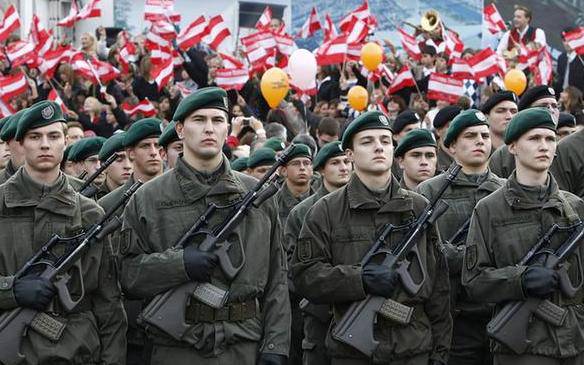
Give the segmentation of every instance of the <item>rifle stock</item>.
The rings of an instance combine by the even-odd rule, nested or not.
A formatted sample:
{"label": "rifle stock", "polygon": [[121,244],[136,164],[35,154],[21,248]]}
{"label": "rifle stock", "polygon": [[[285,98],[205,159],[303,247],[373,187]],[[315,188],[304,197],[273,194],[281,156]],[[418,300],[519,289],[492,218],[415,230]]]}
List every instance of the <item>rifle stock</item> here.
{"label": "rifle stock", "polygon": [[[92,175],[88,177],[80,188],[79,191],[80,194],[86,197],[91,197],[95,195],[98,189],[92,186],[91,187],[91,183],[117,159],[118,155],[117,153],[114,153],[103,163],[100,166]],[[87,172],[84,173],[87,175]]]}

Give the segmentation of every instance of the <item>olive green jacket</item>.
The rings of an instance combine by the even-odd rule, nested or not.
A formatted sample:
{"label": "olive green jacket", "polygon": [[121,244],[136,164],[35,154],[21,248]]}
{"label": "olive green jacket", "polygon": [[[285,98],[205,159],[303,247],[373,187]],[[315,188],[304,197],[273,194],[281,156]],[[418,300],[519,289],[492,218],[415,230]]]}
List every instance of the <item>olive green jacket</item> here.
{"label": "olive green jacket", "polygon": [[494,151],[490,157],[489,168],[493,173],[501,178],[505,179],[509,177],[515,169],[515,161],[514,157],[508,150],[508,145],[503,145]]}
{"label": "olive green jacket", "polygon": [[[555,179],[549,174],[549,197],[545,198],[541,202],[518,183],[513,173],[503,187],[480,201],[474,209],[470,227],[462,272],[462,283],[473,300],[486,303],[496,303],[498,308],[508,301],[518,301],[527,299],[521,277],[527,268],[517,264],[549,228],[555,223],[565,226],[571,224],[562,199],[566,202],[579,217],[584,216],[584,202],[573,194],[559,190]],[[584,319],[583,292],[581,288],[573,299],[568,298],[558,291],[551,299],[554,303],[567,309],[568,313],[563,326],[555,327],[534,316],[530,320],[527,333],[527,337],[531,344],[526,353],[556,358],[566,358],[584,353]],[[578,274],[578,266],[583,264],[584,247],[580,247],[570,259],[568,272],[573,285],[582,285],[582,276]],[[555,249],[567,238],[569,232],[561,232],[552,237],[550,248]],[[496,343],[494,352],[510,352],[506,348]]]}
{"label": "olive green jacket", "polygon": [[[66,175],[62,173],[53,187],[42,186],[31,179],[22,167],[0,189],[0,281],[9,285],[0,285],[0,311],[14,309],[17,305],[13,292],[13,275],[54,233],[66,238],[80,233],[82,229],[96,223],[103,214],[102,209],[93,201],[81,196],[73,190]],[[25,336],[22,349],[28,364],[64,363],[71,364],[124,364],[126,352],[125,332],[127,327],[125,314],[122,307],[116,269],[113,263],[109,240],[93,243],[81,261],[85,298],[72,312],[67,313],[62,309],[55,309],[67,322],[67,326],[60,340],[55,343],[30,329]],[[81,294],[78,272],[73,270],[69,288],[74,299]],[[62,254],[63,246],[56,246],[57,254]],[[58,300],[54,300],[55,308],[60,308]]]}
{"label": "olive green jacket", "polygon": [[437,174],[446,171],[454,161],[454,159],[444,150],[440,147],[438,147],[437,150],[437,161],[436,172]]}
{"label": "olive green jacket", "polygon": [[554,176],[558,184],[560,189],[568,191],[580,197],[584,197],[584,131],[579,131],[561,140],[557,147],[556,156],[552,165],[550,171]]}
{"label": "olive green jacket", "polygon": [[[460,283],[461,272],[464,253],[464,240],[456,247],[448,243],[459,228],[471,217],[473,209],[478,201],[504,185],[505,181],[489,171],[486,176],[479,181],[474,181],[466,174],[460,172],[441,197],[449,206],[448,210],[437,220],[437,228],[443,244],[442,248],[446,256],[449,269],[452,309],[475,312],[480,310],[476,304],[469,303]],[[429,200],[433,200],[446,180],[446,176],[441,174],[423,182],[417,187],[417,191]],[[489,311],[485,314],[490,315]]]}
{"label": "olive green jacket", "polygon": [[[133,173],[125,184],[112,191],[104,196],[98,200],[98,203],[106,212],[112,208],[115,204],[121,200],[124,194],[135,182]],[[119,255],[120,239],[120,234],[121,228],[111,234],[111,240],[114,253],[117,257]],[[122,206],[116,210],[115,215],[121,217],[125,208]]]}
{"label": "olive green jacket", "polygon": [[[125,292],[135,298],[149,298],[189,281],[184,265],[182,249],[174,248],[176,243],[206,209],[208,204],[212,202],[221,206],[236,202],[257,183],[256,179],[230,169],[228,160],[224,157],[223,166],[224,171],[213,185],[207,185],[195,170],[179,157],[176,167],[143,185],[130,200],[124,212],[121,252],[121,283]],[[252,207],[229,239],[235,245],[228,253],[236,264],[245,253],[246,263],[232,282],[227,281],[218,266],[212,274],[212,283],[218,286],[229,287],[229,303],[236,303],[258,298],[262,312],[257,317],[237,322],[221,321],[210,323],[194,323],[187,334],[203,354],[210,356],[219,355],[224,347],[233,346],[242,341],[258,342],[258,351],[286,355],[289,349],[290,308],[288,294],[285,256],[281,242],[281,231],[276,204],[273,198],[263,203],[259,208]],[[149,334],[154,343],[188,347],[186,343],[179,343],[162,333],[153,331]],[[209,219],[209,228],[219,224],[232,209],[219,209]],[[177,315],[181,315],[181,308],[176,308]],[[244,252],[239,249],[239,243],[243,244]]]}
{"label": "olive green jacket", "polygon": [[278,206],[278,212],[281,224],[285,227],[288,216],[293,208],[302,201],[315,192],[311,187],[308,192],[305,193],[298,197],[295,197],[288,188],[286,183],[284,183],[276,195],[276,199]]}
{"label": "olive green jacket", "polygon": [[6,182],[11,176],[15,174],[18,169],[19,168],[15,168],[14,163],[13,165],[12,160],[9,160],[5,168],[1,171],[0,172],[0,185]]}
{"label": "olive green jacket", "polygon": [[[364,299],[366,295],[363,287],[360,261],[371,246],[378,230],[388,223],[398,226],[411,221],[424,210],[427,200],[416,193],[401,189],[397,180],[393,179],[387,192],[379,198],[369,191],[357,176],[353,175],[346,186],[321,198],[308,212],[298,240],[291,267],[296,292],[316,304],[333,304],[334,322],[339,320],[352,302]],[[411,357],[420,354],[429,354],[432,359],[446,362],[451,340],[452,320],[449,310],[449,284],[445,259],[439,250],[438,236],[432,227],[422,235],[418,244],[421,260],[425,265],[428,276],[419,293],[412,297],[399,287],[392,298],[415,309],[411,324],[403,326],[379,316],[374,326],[375,337],[380,343],[373,357],[373,363],[386,363],[394,359]],[[330,354],[334,357],[364,358],[357,350],[332,339],[329,332],[327,344]],[[389,235],[387,244],[391,247],[401,240],[405,232],[401,230]],[[422,279],[414,274],[414,282]]]}

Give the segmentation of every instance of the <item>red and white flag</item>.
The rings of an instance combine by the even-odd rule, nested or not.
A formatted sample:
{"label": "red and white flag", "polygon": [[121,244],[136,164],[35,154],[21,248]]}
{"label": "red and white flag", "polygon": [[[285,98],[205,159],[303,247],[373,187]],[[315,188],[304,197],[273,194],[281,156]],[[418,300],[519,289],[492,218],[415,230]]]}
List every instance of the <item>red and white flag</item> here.
{"label": "red and white flag", "polygon": [[171,43],[167,40],[162,37],[158,34],[154,32],[153,32],[151,28],[148,33],[146,35],[146,40],[144,45],[146,49],[150,50],[162,47],[170,47]]}
{"label": "red and white flag", "polygon": [[231,33],[221,14],[210,18],[207,27],[208,36],[207,34],[207,42],[212,49],[217,50],[224,40],[231,35]]}
{"label": "red and white flag", "polygon": [[277,47],[276,40],[273,33],[266,31],[260,31],[241,38],[241,41],[245,48],[247,53],[251,49],[255,49],[259,47],[263,48],[267,52],[272,51],[270,50]]}
{"label": "red and white flag", "polygon": [[403,28],[398,28],[399,35],[401,40],[402,46],[410,58],[414,60],[421,60],[421,51],[418,43],[414,37],[406,32]]}
{"label": "red and white flag", "polygon": [[146,0],[145,7],[144,15],[144,19],[153,22],[160,20],[168,20],[175,23],[180,22],[181,18],[180,14],[174,12],[174,0]]}
{"label": "red and white flag", "polygon": [[342,63],[346,61],[347,49],[348,51],[347,36],[345,35],[341,35],[324,44],[316,50],[316,57],[318,65],[327,65],[331,64]]}
{"label": "red and white flag", "polygon": [[197,44],[201,42],[204,37],[208,34],[207,23],[205,16],[200,16],[195,20],[187,27],[182,30],[179,34],[177,38],[177,43],[179,48],[186,51]]}
{"label": "red and white flag", "polygon": [[552,77],[553,67],[552,62],[552,58],[550,53],[547,49],[547,47],[543,47],[537,52],[539,53],[537,66],[532,68],[532,71],[534,75],[534,80],[536,85],[549,85],[551,81]]}
{"label": "red and white flag", "polygon": [[22,94],[28,90],[29,86],[25,76],[23,73],[19,72],[19,73],[12,75],[4,76],[0,76],[0,96],[4,101],[9,102],[13,98]]}
{"label": "red and white flag", "polygon": [[0,97],[0,118],[3,118],[12,115],[16,112],[12,107],[10,104],[10,103],[2,101]]}
{"label": "red and white flag", "polygon": [[121,108],[125,113],[131,117],[133,117],[139,113],[140,113],[145,117],[151,117],[156,115],[156,109],[152,103],[147,99],[141,100],[138,104],[132,105],[125,103],[121,104]]}
{"label": "red and white flag", "polygon": [[76,20],[79,20],[91,18],[101,17],[101,11],[97,6],[97,5],[100,0],[90,0],[79,12],[76,17]]}
{"label": "red and white flag", "polygon": [[226,90],[233,90],[231,89],[240,90],[249,79],[249,70],[245,69],[216,69],[215,81],[218,86]]}
{"label": "red and white flag", "polygon": [[71,57],[71,66],[75,73],[81,77],[94,83],[98,83],[98,78],[89,62],[91,58],[82,52],[79,51],[74,53]]}
{"label": "red and white flag", "polygon": [[271,22],[272,16],[272,11],[270,7],[266,5],[266,7],[258,20],[255,25],[255,28],[259,30],[265,30],[269,28]]}
{"label": "red and white flag", "polygon": [[520,45],[520,49],[518,57],[518,63],[517,68],[521,70],[529,69],[536,66],[538,61],[539,54],[538,50],[529,49],[523,45]]}
{"label": "red and white flag", "polygon": [[10,61],[13,68],[24,64],[30,61],[36,60],[35,48],[35,44],[24,41],[17,41],[9,44],[6,48],[6,52],[7,56]]}
{"label": "red and white flag", "polygon": [[329,14],[327,13],[325,17],[325,22],[323,32],[324,30],[324,41],[326,42],[338,36],[338,32]]}
{"label": "red and white flag", "polygon": [[584,27],[580,27],[572,31],[564,33],[564,39],[572,50],[576,52],[576,54],[580,55],[584,55]]}
{"label": "red and white flag", "polygon": [[416,83],[413,75],[410,69],[405,65],[395,77],[388,90],[388,94],[393,94],[397,92],[402,89],[409,87],[415,87]]}
{"label": "red and white flag", "polygon": [[[373,82],[377,82],[381,79],[385,79],[388,83],[392,83],[395,77],[394,73],[392,72],[386,64],[382,63],[380,63],[377,68],[377,69],[372,72],[369,72],[367,76],[369,80]],[[362,74],[366,74],[366,70],[361,72]]]}
{"label": "red and white flag", "polygon": [[5,11],[2,24],[0,26],[0,42],[4,41],[8,38],[11,33],[20,27],[20,20],[19,15],[14,5],[10,5]]}
{"label": "red and white flag", "polygon": [[184,82],[176,82],[175,85],[180,92],[182,97],[184,98],[191,94],[192,94],[192,90],[185,86]]}
{"label": "red and white flag", "polygon": [[483,17],[488,29],[490,33],[495,34],[506,31],[507,28],[503,19],[497,9],[494,3],[490,3],[492,4],[486,5],[483,9]]}
{"label": "red and white flag", "polygon": [[445,32],[443,27],[443,31],[442,33],[445,44],[445,51],[447,55],[451,58],[460,58],[464,49],[464,43],[460,39],[457,33],[450,30],[445,30]]}
{"label": "red and white flag", "polygon": [[150,58],[152,65],[159,65],[163,63],[170,58],[172,58],[172,49],[169,47],[159,47],[152,49],[150,52]]}
{"label": "red and white flag", "polygon": [[165,61],[159,65],[155,66],[152,70],[151,75],[152,79],[157,83],[159,91],[163,89],[169,82],[173,76],[174,70],[173,60],[174,59],[170,58]]}
{"label": "red and white flag", "polygon": [[451,60],[451,76],[461,80],[470,79],[474,79],[475,77],[473,69],[465,59],[455,58]]}
{"label": "red and white flag", "polygon": [[58,104],[61,108],[63,112],[63,113],[67,113],[69,110],[65,104],[62,99],[54,88],[51,88],[51,90],[48,95],[48,100],[53,101]]}
{"label": "red and white flag", "polygon": [[307,38],[313,35],[317,31],[321,29],[321,25],[319,19],[316,7],[313,7],[311,11],[309,16],[303,25],[297,37],[303,38]]}
{"label": "red and white flag", "polygon": [[347,34],[347,43],[361,43],[367,36],[369,32],[369,28],[366,22],[353,16],[352,21],[352,26],[348,27],[349,31]]}
{"label": "red and white flag", "polygon": [[73,54],[72,47],[69,45],[65,46],[60,46],[56,49],[47,51],[42,58],[38,68],[41,73],[47,77],[52,78],[56,69],[61,62],[68,62]]}
{"label": "red and white flag", "polygon": [[151,31],[158,35],[162,38],[168,41],[172,41],[172,40],[177,38],[177,34],[173,24],[165,20],[159,20],[155,22],[154,21],[151,27]]}
{"label": "red and white flag", "polygon": [[101,82],[102,83],[106,83],[116,78],[120,75],[120,71],[112,65],[110,63],[97,60],[98,59],[91,59],[91,65],[95,73]]}
{"label": "red and white flag", "polygon": [[376,22],[372,17],[369,8],[368,2],[369,1],[365,0],[362,5],[361,5],[346,16],[340,21],[339,26],[342,32],[349,33],[354,22],[352,18],[353,16],[359,19],[365,21],[368,25]]}
{"label": "red and white flag", "polygon": [[42,56],[48,51],[52,48],[53,42],[53,38],[52,33],[42,28],[40,24],[40,20],[35,13],[32,20],[28,39],[30,43],[34,43],[36,45],[35,49],[38,55],[38,56]]}
{"label": "red and white flag", "polygon": [[474,75],[475,80],[479,80],[492,75],[496,73],[501,72],[499,68],[497,56],[495,52],[490,48],[486,48],[481,51],[477,53],[467,60],[468,63],[472,68]]}
{"label": "red and white flag", "polygon": [[120,65],[122,72],[126,74],[130,72],[130,64],[137,61],[137,50],[136,46],[129,38],[127,31],[123,31],[121,35],[124,43],[119,52],[118,62]]}
{"label": "red and white flag", "polygon": [[223,62],[223,68],[226,69],[240,69],[245,67],[243,63],[239,60],[233,56],[223,53],[218,53],[221,58]]}
{"label": "red and white flag", "polygon": [[76,0],[72,0],[70,9],[69,13],[66,17],[59,21],[57,23],[58,26],[68,27],[72,27],[75,23],[77,19],[77,15],[79,14],[79,9]]}
{"label": "red and white flag", "polygon": [[429,78],[428,87],[427,98],[431,100],[442,100],[454,104],[457,102],[460,97],[464,95],[463,86],[463,81],[445,74],[436,73],[432,73]]}
{"label": "red and white flag", "polygon": [[287,57],[290,57],[293,52],[297,47],[294,41],[291,36],[287,35],[281,35],[275,34],[274,37],[278,51],[283,55]]}
{"label": "red and white flag", "polygon": [[251,66],[253,70],[261,70],[265,64],[270,54],[258,43],[255,43],[246,48],[246,55]]}

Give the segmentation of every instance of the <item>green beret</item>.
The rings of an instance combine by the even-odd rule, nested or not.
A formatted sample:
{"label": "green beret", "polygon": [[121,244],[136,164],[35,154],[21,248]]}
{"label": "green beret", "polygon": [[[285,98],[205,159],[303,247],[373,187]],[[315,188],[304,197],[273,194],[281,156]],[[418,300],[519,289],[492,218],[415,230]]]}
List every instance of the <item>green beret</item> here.
{"label": "green beret", "polygon": [[136,145],[140,141],[147,138],[152,137],[159,137],[162,133],[162,120],[155,118],[146,118],[138,121],[132,124],[128,129],[125,134],[124,143],[124,147],[130,147]]}
{"label": "green beret", "polygon": [[313,169],[317,170],[325,165],[327,161],[331,158],[343,155],[345,155],[345,153],[341,146],[341,141],[335,141],[326,144],[319,150],[313,162]]}
{"label": "green beret", "polygon": [[217,87],[205,87],[194,92],[182,100],[179,104],[172,119],[178,122],[183,122],[183,120],[195,110],[206,108],[210,108],[222,110],[228,113],[228,100],[226,91],[224,89]]}
{"label": "green beret", "polygon": [[254,168],[259,166],[272,165],[276,162],[276,152],[269,148],[263,147],[254,151],[250,156],[247,162],[247,168]]}
{"label": "green beret", "polygon": [[433,125],[435,129],[441,128],[451,121],[462,111],[461,107],[455,105],[452,105],[441,108],[435,116],[433,120]]}
{"label": "green beret", "polygon": [[505,144],[509,144],[513,142],[530,130],[536,128],[544,128],[549,129],[555,132],[556,130],[556,125],[551,114],[547,108],[536,107],[534,108],[529,108],[521,111],[513,116],[513,117],[507,126],[505,132],[504,140]]}
{"label": "green beret", "polygon": [[64,161],[69,161],[69,155],[72,148],[72,147],[75,143],[67,145],[67,146],[64,151],[63,160]]}
{"label": "green beret", "polygon": [[288,162],[296,158],[304,157],[308,158],[312,161],[312,153],[310,147],[304,144],[303,144],[297,143],[299,144],[294,144],[294,146],[290,152],[289,155]]}
{"label": "green beret", "polygon": [[352,139],[354,135],[363,130],[372,129],[383,129],[392,130],[390,126],[388,117],[383,113],[379,111],[369,111],[360,115],[351,122],[346,128],[343,134],[342,139],[342,147],[344,150],[351,146]]}
{"label": "green beret", "polygon": [[482,105],[481,110],[484,114],[489,114],[490,112],[495,106],[504,101],[510,101],[516,104],[518,103],[518,99],[515,93],[508,91],[501,91],[494,94]]}
{"label": "green beret", "polygon": [[533,87],[526,90],[519,101],[518,106],[518,110],[521,111],[526,109],[530,107],[532,103],[533,103],[541,99],[548,98],[556,98],[554,89],[546,85],[539,85]]}
{"label": "green beret", "polygon": [[272,137],[268,139],[267,139],[263,145],[263,147],[270,148],[277,152],[281,151],[285,149],[285,145],[282,139],[281,139],[277,137]]}
{"label": "green beret", "polygon": [[106,161],[111,156],[117,152],[124,150],[124,144],[125,132],[117,133],[113,135],[104,142],[99,152],[99,159],[102,161]]}
{"label": "green beret", "polygon": [[230,162],[231,169],[237,171],[241,172],[248,168],[247,165],[248,161],[248,157],[242,157],[235,159],[236,160]]}
{"label": "green beret", "polygon": [[0,131],[0,140],[7,142],[15,138],[19,121],[22,116],[27,109],[23,109],[12,115],[7,117],[1,130]]}
{"label": "green beret", "polygon": [[175,129],[176,122],[172,121],[165,127],[158,141],[158,142],[160,146],[165,148],[170,144],[175,141],[178,141],[179,139],[178,135]]}
{"label": "green beret", "polygon": [[45,100],[37,103],[26,109],[26,110],[21,117],[18,123],[17,129],[15,137],[17,141],[21,141],[28,130],[39,128],[58,122],[66,122],[61,108],[56,102]]}
{"label": "green beret", "polygon": [[1,131],[3,127],[6,123],[9,120],[10,116],[7,116],[0,119],[0,131]]}
{"label": "green beret", "polygon": [[391,127],[392,131],[397,134],[401,132],[407,125],[419,123],[421,121],[419,115],[415,112],[411,110],[405,110],[397,115],[397,116]]}
{"label": "green beret", "polygon": [[461,112],[453,119],[449,126],[445,136],[443,144],[447,147],[449,147],[451,143],[455,141],[456,139],[466,128],[479,125],[488,125],[487,119],[485,115],[480,111],[476,109],[469,109]]}
{"label": "green beret", "polygon": [[68,156],[68,160],[74,162],[79,162],[83,161],[89,157],[94,155],[98,155],[102,147],[106,140],[106,138],[102,137],[90,137],[88,138],[84,138],[80,140],[73,144],[69,152]]}
{"label": "green beret", "polygon": [[575,127],[577,123],[575,118],[572,114],[565,112],[560,112],[558,120],[557,129],[564,127]]}
{"label": "green beret", "polygon": [[429,130],[425,129],[417,129],[411,131],[402,138],[399,143],[395,150],[394,155],[396,157],[400,157],[404,156],[409,151],[421,147],[426,147],[428,146],[437,147],[437,144],[433,134]]}

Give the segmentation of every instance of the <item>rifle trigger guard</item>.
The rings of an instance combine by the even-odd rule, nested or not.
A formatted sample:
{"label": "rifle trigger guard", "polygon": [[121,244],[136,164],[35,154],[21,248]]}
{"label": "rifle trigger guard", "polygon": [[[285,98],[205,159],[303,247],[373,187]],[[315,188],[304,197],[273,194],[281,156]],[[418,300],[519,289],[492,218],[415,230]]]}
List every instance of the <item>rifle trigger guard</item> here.
{"label": "rifle trigger guard", "polygon": [[217,255],[222,270],[227,277],[231,280],[233,279],[245,264],[245,253],[241,243],[240,244],[240,249],[242,257],[240,264],[235,267],[232,263],[228,253],[230,249],[233,245],[233,243],[226,241],[222,243],[217,245],[217,249],[213,252]]}
{"label": "rifle trigger guard", "polygon": [[81,264],[79,259],[72,268],[78,271],[81,293],[78,300],[73,300],[69,291],[67,284],[71,279],[72,275],[68,273],[63,274],[61,278],[54,283],[54,284],[57,289],[60,301],[63,307],[69,312],[73,310],[83,299],[85,295],[82,270]]}

